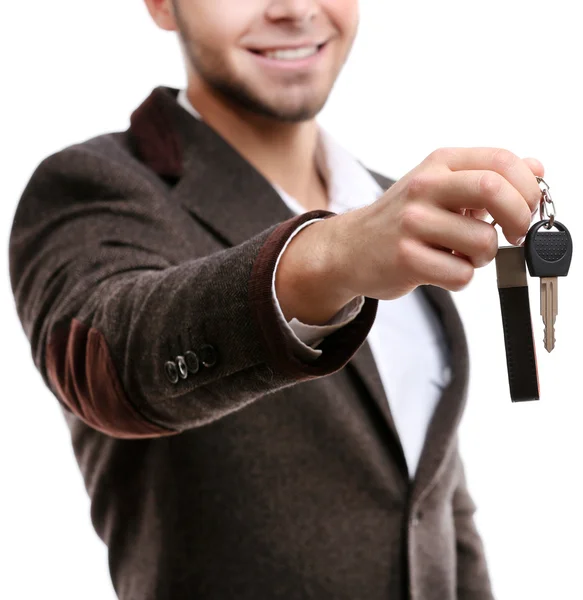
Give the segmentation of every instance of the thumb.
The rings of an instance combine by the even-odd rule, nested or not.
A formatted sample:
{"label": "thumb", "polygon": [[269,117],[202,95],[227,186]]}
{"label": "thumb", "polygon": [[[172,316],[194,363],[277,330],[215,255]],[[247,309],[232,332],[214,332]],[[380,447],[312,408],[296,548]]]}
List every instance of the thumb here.
{"label": "thumb", "polygon": [[535,176],[544,177],[544,167],[540,161],[532,157],[528,157],[523,159],[524,161],[531,170]]}

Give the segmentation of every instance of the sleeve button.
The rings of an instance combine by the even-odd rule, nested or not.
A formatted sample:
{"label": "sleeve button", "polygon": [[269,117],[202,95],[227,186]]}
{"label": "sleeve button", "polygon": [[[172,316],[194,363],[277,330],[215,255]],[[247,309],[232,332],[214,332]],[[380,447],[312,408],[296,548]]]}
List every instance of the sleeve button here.
{"label": "sleeve button", "polygon": [[217,361],[217,356],[216,351],[213,346],[209,345],[205,345],[200,348],[199,353],[202,364],[206,367],[211,367],[215,365]]}
{"label": "sleeve button", "polygon": [[198,372],[200,367],[198,358],[196,354],[192,351],[187,351],[184,355],[184,357],[188,371],[194,374]]}
{"label": "sleeve button", "polygon": [[177,356],[176,358],[176,362],[179,376],[183,379],[186,379],[188,376],[188,371],[186,361],[185,362],[185,357],[181,356]]}
{"label": "sleeve button", "polygon": [[175,362],[171,361],[167,361],[164,366],[165,372],[167,377],[169,381],[173,384],[177,383],[179,377],[178,372],[178,368]]}

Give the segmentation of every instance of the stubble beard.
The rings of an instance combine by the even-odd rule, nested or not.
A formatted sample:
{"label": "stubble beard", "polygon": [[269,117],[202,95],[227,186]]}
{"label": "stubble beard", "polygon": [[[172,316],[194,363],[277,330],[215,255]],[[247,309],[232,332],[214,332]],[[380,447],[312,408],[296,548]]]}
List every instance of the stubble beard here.
{"label": "stubble beard", "polygon": [[208,86],[228,104],[241,108],[268,119],[290,123],[297,123],[312,119],[320,112],[326,103],[331,90],[326,93],[324,99],[305,100],[293,108],[278,107],[276,101],[270,103],[260,97],[251,86],[228,71],[224,66],[224,62],[217,53],[202,42],[193,38],[188,29],[181,15],[178,0],[174,0],[174,10],[181,40],[185,55],[190,67],[204,82]]}
{"label": "stubble beard", "polygon": [[265,118],[284,122],[295,123],[309,120],[315,117],[325,105],[328,95],[322,101],[308,100],[301,101],[295,108],[286,108],[278,105],[277,100],[270,102],[263,99],[249,84],[226,71],[222,62],[212,55],[212,51],[207,50],[199,44],[183,38],[183,42],[187,58],[191,67],[206,84],[229,104],[240,107]]}

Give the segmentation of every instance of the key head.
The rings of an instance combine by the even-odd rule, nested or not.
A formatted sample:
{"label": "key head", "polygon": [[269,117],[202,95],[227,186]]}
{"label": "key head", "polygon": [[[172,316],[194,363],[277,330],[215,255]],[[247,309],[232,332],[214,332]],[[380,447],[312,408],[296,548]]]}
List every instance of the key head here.
{"label": "key head", "polygon": [[554,225],[555,231],[540,231],[544,226],[549,224],[549,220],[542,220],[532,226],[528,232],[525,241],[525,257],[530,275],[534,277],[558,277],[567,275],[571,263],[573,246],[571,236],[567,228],[561,223],[555,220]]}

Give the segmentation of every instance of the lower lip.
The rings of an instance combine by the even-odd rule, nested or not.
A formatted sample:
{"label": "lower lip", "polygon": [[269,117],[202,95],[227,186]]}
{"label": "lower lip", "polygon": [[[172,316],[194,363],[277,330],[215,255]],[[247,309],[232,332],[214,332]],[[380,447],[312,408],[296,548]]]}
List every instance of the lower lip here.
{"label": "lower lip", "polygon": [[294,71],[295,70],[304,70],[314,67],[321,59],[328,45],[329,44],[324,44],[316,53],[304,58],[289,60],[270,58],[254,52],[250,52],[259,63],[266,66],[280,70]]}

